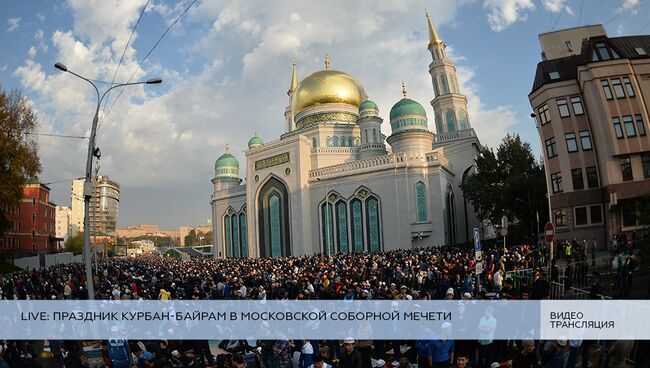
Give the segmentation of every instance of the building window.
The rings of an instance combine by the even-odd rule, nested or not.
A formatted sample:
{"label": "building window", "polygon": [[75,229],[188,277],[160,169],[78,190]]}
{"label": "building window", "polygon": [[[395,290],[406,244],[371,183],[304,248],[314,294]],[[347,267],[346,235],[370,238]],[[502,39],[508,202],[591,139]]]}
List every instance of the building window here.
{"label": "building window", "polygon": [[351,137],[348,137],[348,146],[350,147],[354,147],[354,141],[353,137],[349,136]]}
{"label": "building window", "polygon": [[379,251],[381,247],[380,245],[381,239],[380,232],[379,203],[376,197],[369,197],[366,201],[366,209],[367,215],[366,219],[367,229],[367,237],[368,251],[372,252]]}
{"label": "building window", "polygon": [[622,79],[625,86],[625,87],[628,97],[634,97],[635,95],[635,93],[629,77],[623,77]]}
{"label": "building window", "polygon": [[438,134],[442,134],[444,131],[443,132],[443,127],[442,114],[441,116],[440,112],[436,112],[435,115],[435,120],[436,130]]}
{"label": "building window", "polygon": [[619,55],[612,49],[607,46],[604,42],[597,42],[593,51],[592,57],[592,61],[603,61],[613,59],[618,59]]}
{"label": "building window", "polygon": [[586,167],[585,170],[587,179],[587,183],[589,189],[598,187],[598,180],[597,171],[595,166],[590,166],[592,167]]}
{"label": "building window", "polygon": [[625,98],[625,94],[622,86],[621,81],[619,78],[615,78],[611,80],[613,89],[614,89],[615,96],[620,99],[621,98]]}
{"label": "building window", "polygon": [[613,117],[612,119],[617,139],[621,139],[624,137],[622,128],[621,124],[620,119],[619,117]]}
{"label": "building window", "polygon": [[36,198],[34,197],[33,196],[32,201],[33,206],[37,205],[36,204]]}
{"label": "building window", "polygon": [[377,134],[377,133],[376,129],[373,129],[372,139],[373,143],[378,143]]}
{"label": "building window", "polygon": [[549,73],[549,78],[552,80],[556,80],[560,78],[560,76],[559,72],[555,71]]}
{"label": "building window", "polygon": [[558,193],[563,191],[562,188],[562,181],[560,172],[555,173],[551,174],[551,178],[552,188],[553,193]]}
{"label": "building window", "polygon": [[344,201],[340,200],[336,205],[335,210],[336,210],[337,232],[338,252],[348,252],[349,247],[348,234],[348,227],[347,206]]}
{"label": "building window", "polygon": [[447,110],[445,114],[445,115],[447,122],[447,126],[448,132],[452,132],[457,130],[456,127],[456,119],[455,114],[453,110]]}
{"label": "building window", "polygon": [[454,80],[453,76],[450,74],[448,75],[448,79],[450,86],[451,92],[453,93],[457,93],[457,91]]}
{"label": "building window", "polygon": [[642,158],[642,162],[643,172],[644,178],[650,178],[650,153],[646,153],[641,156]]}
{"label": "building window", "polygon": [[449,94],[449,88],[446,76],[443,73],[442,75],[441,73],[440,78],[442,93],[445,94]]}
{"label": "building window", "polygon": [[603,88],[604,93],[606,97],[606,99],[610,100],[614,98],[613,97],[609,84],[610,83],[606,80],[601,80],[601,84]]}
{"label": "building window", "polygon": [[565,133],[565,136],[566,144],[568,152],[574,152],[578,151],[577,143],[575,133]]}
{"label": "building window", "polygon": [[568,51],[571,52],[573,51],[573,49],[571,41],[567,40],[566,42],[565,40],[565,45]]}
{"label": "building window", "polygon": [[636,136],[636,132],[632,116],[628,115],[623,117],[623,120],[627,137],[632,137]]}
{"label": "building window", "polygon": [[239,230],[240,230],[238,222],[239,218],[236,214],[232,214],[234,215],[230,216],[232,222],[231,229],[233,236],[233,252],[232,256],[238,258],[241,256],[240,251],[241,251],[240,236]]}
{"label": "building window", "polygon": [[334,138],[333,136],[332,144],[334,147],[338,147],[339,145],[339,138],[335,136]]}
{"label": "building window", "polygon": [[32,223],[36,222],[35,221],[35,212],[32,212]]}
{"label": "building window", "polygon": [[572,177],[573,189],[576,190],[580,190],[584,188],[584,183],[583,178],[582,171],[581,167],[576,169],[572,169],[571,174],[572,172]]}
{"label": "building window", "polygon": [[241,210],[243,211],[239,215],[240,239],[241,245],[240,243],[241,250],[240,255],[241,253],[241,257],[248,257],[248,249],[247,232],[246,213],[243,212],[246,210]]}
{"label": "building window", "polygon": [[459,113],[459,119],[460,129],[463,130],[468,129],[467,115],[466,114],[463,110],[460,110]]}
{"label": "building window", "polygon": [[588,225],[587,211],[587,207],[576,207],[575,210],[575,225],[578,226]]}
{"label": "building window", "polygon": [[575,115],[583,115],[584,113],[584,111],[580,97],[573,97],[570,99],[573,109]]}
{"label": "building window", "polygon": [[34,239],[35,237],[35,231],[33,228],[31,231],[31,238]]}
{"label": "building window", "polygon": [[440,93],[438,85],[437,80],[436,78],[432,78],[434,93],[435,97],[439,96],[440,94]]}
{"label": "building window", "polygon": [[620,159],[621,170],[622,174],[623,181],[629,181],[633,180],[633,174],[630,157],[629,156]]}
{"label": "building window", "polygon": [[313,137],[312,140],[312,148],[317,148],[317,141],[315,137]]}
{"label": "building window", "polygon": [[416,195],[417,221],[419,222],[423,222],[427,221],[427,213],[426,190],[425,185],[422,181],[418,181],[415,186]]}
{"label": "building window", "polygon": [[593,205],[595,206],[590,206],[590,223],[593,224],[600,224],[603,222],[602,215],[601,206],[599,205]]}
{"label": "building window", "polygon": [[566,210],[556,210],[554,213],[555,222],[555,226],[560,227],[566,227],[567,225],[567,214]]}
{"label": "building window", "polygon": [[364,248],[363,239],[363,231],[364,233],[363,225],[362,202],[358,199],[354,198],[351,202],[351,226],[352,244],[354,252],[363,252]]}
{"label": "building window", "polygon": [[570,114],[568,106],[566,99],[557,99],[556,102],[558,107],[559,113],[562,118],[571,116],[570,115]]}
{"label": "building window", "polygon": [[323,233],[323,245],[324,243],[323,253],[328,255],[332,253],[333,249],[334,231],[333,226],[332,215],[333,217],[332,209],[332,205],[329,203],[324,203],[321,207],[321,213],[323,220],[322,227]]}
{"label": "building window", "polygon": [[644,123],[641,114],[637,114],[636,116],[635,114],[637,124],[637,128],[639,135],[640,136],[644,136],[646,135],[646,131]]}
{"label": "building window", "polygon": [[547,156],[549,159],[556,156],[557,155],[556,144],[554,137],[551,138],[545,141]]}
{"label": "building window", "polygon": [[592,144],[589,131],[580,131],[579,133],[581,144],[583,151],[590,150],[592,149]]}
{"label": "building window", "polygon": [[281,200],[279,196],[274,192],[269,198],[268,202],[269,206],[269,223],[270,237],[271,257],[282,257],[282,239],[281,228],[282,224],[281,215]]}
{"label": "building window", "polygon": [[538,113],[541,125],[544,125],[550,122],[549,110],[547,105],[546,104],[544,105],[538,109]]}
{"label": "building window", "polygon": [[647,53],[644,48],[640,47],[636,47],[635,50],[638,55],[641,56],[647,55]]}

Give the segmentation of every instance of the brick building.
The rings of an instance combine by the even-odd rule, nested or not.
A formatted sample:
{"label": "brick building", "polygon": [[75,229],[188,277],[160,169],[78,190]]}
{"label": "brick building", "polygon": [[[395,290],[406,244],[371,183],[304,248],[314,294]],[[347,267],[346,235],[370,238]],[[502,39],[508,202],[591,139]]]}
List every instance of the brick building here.
{"label": "brick building", "polygon": [[23,197],[19,206],[15,207],[5,206],[5,210],[11,225],[4,235],[3,239],[0,239],[0,251],[46,252],[59,251],[61,247],[61,238],[56,237],[55,205],[49,201],[49,194],[50,188],[43,184],[26,184],[23,189]]}

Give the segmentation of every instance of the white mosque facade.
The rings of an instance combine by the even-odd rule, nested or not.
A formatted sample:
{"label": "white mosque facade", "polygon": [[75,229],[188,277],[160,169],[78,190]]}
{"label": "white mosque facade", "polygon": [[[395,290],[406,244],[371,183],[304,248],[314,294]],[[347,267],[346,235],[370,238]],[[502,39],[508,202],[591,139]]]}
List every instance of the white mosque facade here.
{"label": "white mosque facade", "polygon": [[[429,49],[433,60],[429,66],[435,96],[431,102],[435,116],[436,135],[430,131],[425,109],[417,102],[408,98],[403,85],[404,97],[391,108],[389,122],[384,122],[375,103],[368,99],[360,82],[350,74],[331,69],[326,56],[325,69],[313,73],[299,81],[294,67],[288,95],[290,104],[285,108],[285,131],[278,140],[266,143],[256,136],[251,139],[246,152],[246,179],[243,185],[237,159],[227,152],[215,162],[214,192],[211,197],[215,257],[278,257],[325,253],[376,251],[471,242],[472,229],[480,225],[471,205],[466,202],[460,186],[463,179],[473,170],[480,143],[469,121],[466,97],[459,92],[455,66],[445,53],[445,46],[427,16],[429,31]],[[391,133],[387,138],[381,132],[381,124],[390,123]]]}

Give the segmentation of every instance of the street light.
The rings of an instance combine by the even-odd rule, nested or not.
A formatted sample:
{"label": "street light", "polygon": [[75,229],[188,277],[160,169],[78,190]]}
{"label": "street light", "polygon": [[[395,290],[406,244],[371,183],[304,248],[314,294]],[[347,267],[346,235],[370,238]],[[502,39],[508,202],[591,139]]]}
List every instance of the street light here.
{"label": "street light", "polygon": [[94,299],[94,290],[90,249],[90,238],[89,209],[92,192],[92,182],[91,184],[92,172],[93,156],[101,157],[101,152],[95,147],[95,143],[99,110],[102,102],[105,96],[112,90],[119,87],[144,84],[159,84],[163,81],[159,78],[153,78],[146,81],[138,82],[122,83],[114,85],[109,88],[100,96],[99,90],[93,81],[74,72],[68,69],[64,64],[58,62],[53,66],[58,70],[71,74],[91,84],[96,91],[97,99],[96,111],[94,115],[89,142],[86,165],[85,178],[83,191],[84,197],[84,258],[86,273],[86,281],[88,292],[88,296],[90,300]]}
{"label": "street light", "polygon": [[[551,190],[548,173],[548,159],[543,140],[542,130],[541,125],[538,124],[537,116],[535,112],[532,112],[530,115],[538,132],[540,139],[540,146],[542,154],[544,161],[544,171],[545,179],[547,190],[546,196],[548,201],[548,208],[549,222],[553,222],[550,194]],[[554,241],[550,241],[549,267],[549,277],[551,274],[552,263],[554,256]]]}

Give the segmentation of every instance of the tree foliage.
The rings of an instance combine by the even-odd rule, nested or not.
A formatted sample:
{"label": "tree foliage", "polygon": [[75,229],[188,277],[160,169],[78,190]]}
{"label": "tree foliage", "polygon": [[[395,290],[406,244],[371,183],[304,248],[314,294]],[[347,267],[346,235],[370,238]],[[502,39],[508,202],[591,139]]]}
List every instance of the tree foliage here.
{"label": "tree foliage", "polygon": [[76,255],[83,253],[84,245],[84,232],[78,232],[73,236],[69,237],[64,244],[64,252],[71,252]]}
{"label": "tree foliage", "polygon": [[[27,183],[36,181],[37,175],[41,170],[37,143],[32,134],[37,126],[36,115],[27,100],[18,91],[6,92],[0,88],[0,203],[12,206],[18,206],[23,194],[23,186]],[[11,225],[4,211],[0,211],[0,236]]]}
{"label": "tree foliage", "polygon": [[478,214],[481,220],[485,220],[495,226],[499,226],[503,216],[507,216],[510,222],[509,233],[519,240],[529,239],[535,239],[540,230],[536,228],[538,213],[541,226],[548,220],[548,211],[546,195],[546,184],[543,164],[534,158],[530,144],[522,141],[519,135],[507,135],[495,151],[485,146],[481,147],[480,154],[476,160],[477,172],[467,177],[462,186],[463,192]]}

